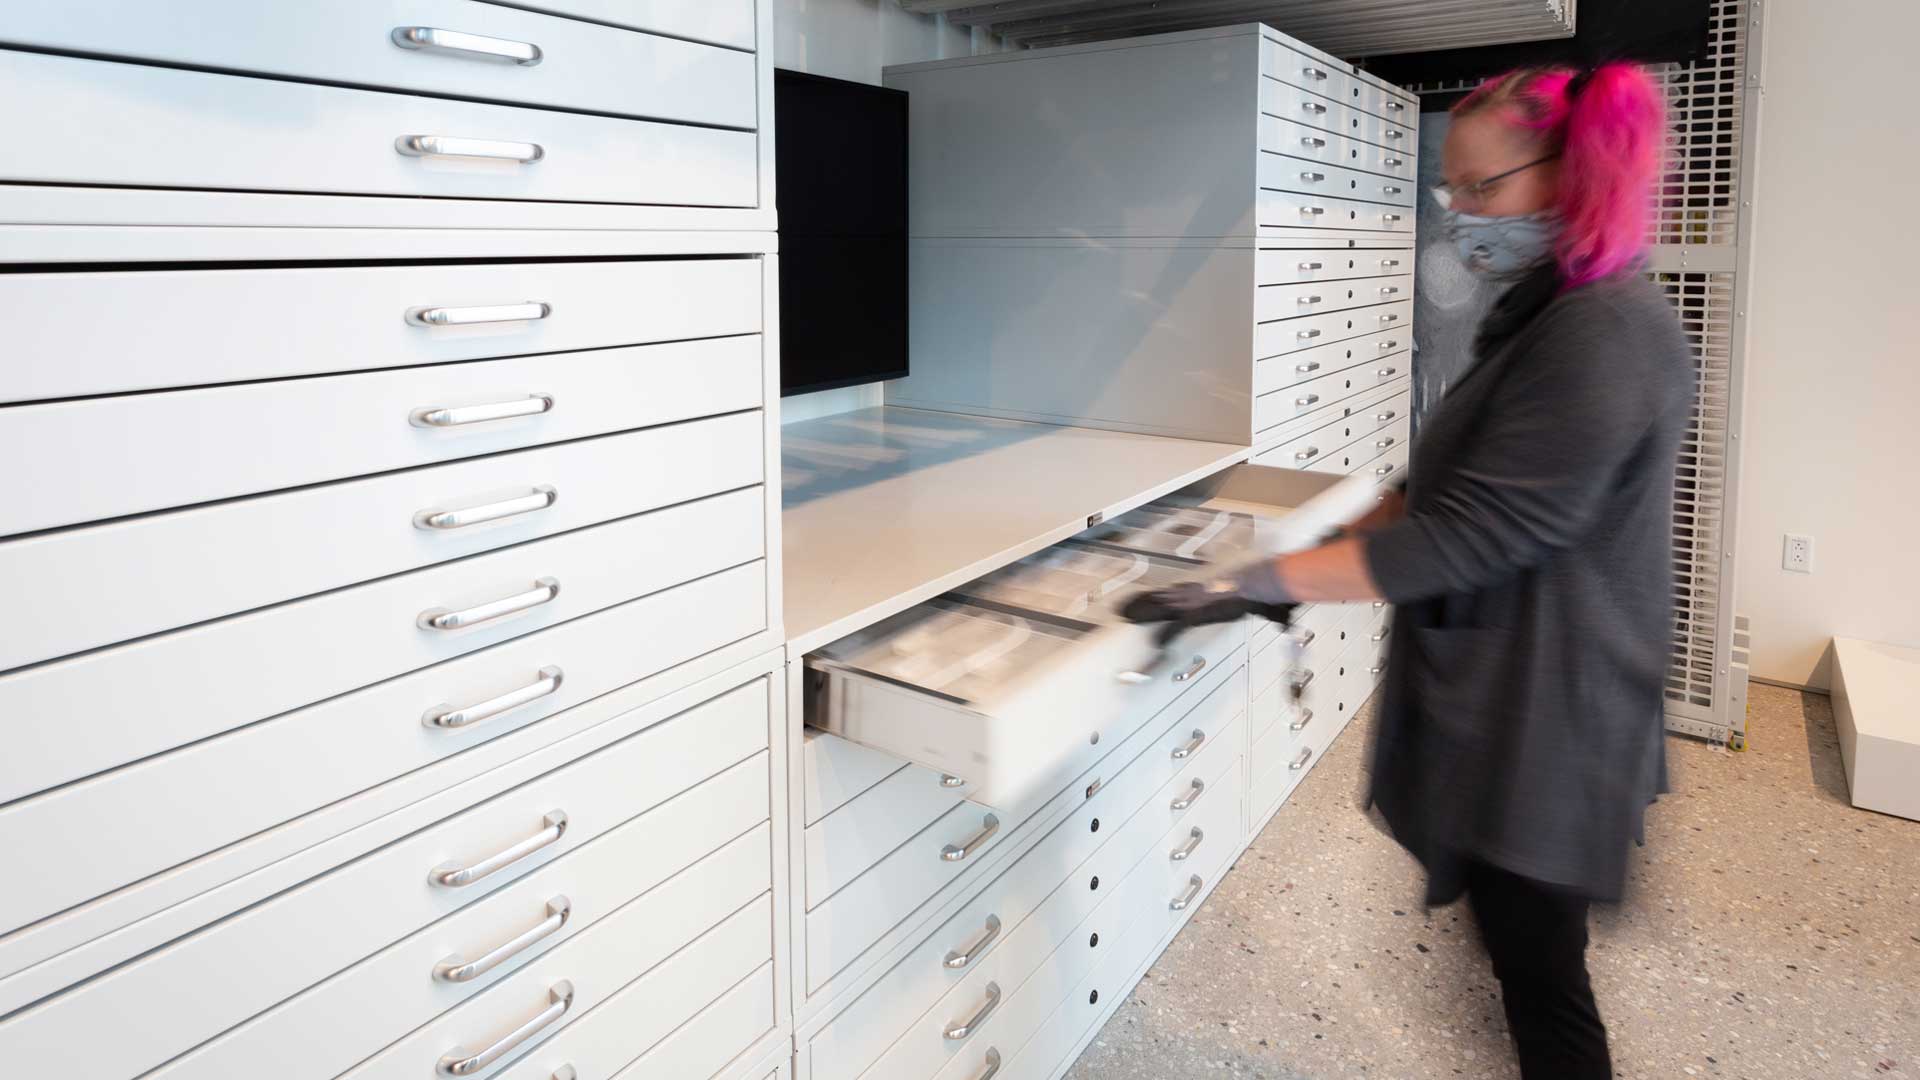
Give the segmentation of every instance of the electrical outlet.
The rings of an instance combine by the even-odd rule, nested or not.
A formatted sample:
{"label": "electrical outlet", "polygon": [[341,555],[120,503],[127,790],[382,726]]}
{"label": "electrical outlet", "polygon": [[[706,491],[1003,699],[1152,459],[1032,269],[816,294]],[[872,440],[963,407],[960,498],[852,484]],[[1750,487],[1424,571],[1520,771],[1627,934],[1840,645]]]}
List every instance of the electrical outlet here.
{"label": "electrical outlet", "polygon": [[1799,534],[1785,534],[1782,565],[1788,571],[1811,574],[1814,567],[1814,541],[1811,536]]}

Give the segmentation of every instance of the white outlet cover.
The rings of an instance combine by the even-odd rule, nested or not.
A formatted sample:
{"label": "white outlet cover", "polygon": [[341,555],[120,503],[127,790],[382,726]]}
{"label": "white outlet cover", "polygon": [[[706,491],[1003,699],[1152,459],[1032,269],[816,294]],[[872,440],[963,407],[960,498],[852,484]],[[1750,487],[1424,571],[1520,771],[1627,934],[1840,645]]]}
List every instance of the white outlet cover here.
{"label": "white outlet cover", "polygon": [[1814,566],[1814,539],[1810,536],[1799,534],[1785,534],[1783,546],[1782,567],[1788,571],[1812,574]]}

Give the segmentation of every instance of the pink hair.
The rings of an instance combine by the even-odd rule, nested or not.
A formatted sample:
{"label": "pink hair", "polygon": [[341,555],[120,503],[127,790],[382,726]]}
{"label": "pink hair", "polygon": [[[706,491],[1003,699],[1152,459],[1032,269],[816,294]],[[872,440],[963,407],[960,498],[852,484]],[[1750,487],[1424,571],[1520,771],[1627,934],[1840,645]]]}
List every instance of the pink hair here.
{"label": "pink hair", "polygon": [[1656,180],[1660,169],[1666,121],[1663,97],[1645,70],[1631,63],[1607,63],[1591,73],[1583,87],[1576,84],[1576,72],[1565,67],[1520,69],[1488,80],[1452,109],[1456,118],[1496,107],[1508,124],[1533,130],[1545,147],[1561,154],[1560,187],[1555,209],[1563,224],[1555,253],[1563,281],[1569,288],[1618,274],[1636,265],[1644,252]]}

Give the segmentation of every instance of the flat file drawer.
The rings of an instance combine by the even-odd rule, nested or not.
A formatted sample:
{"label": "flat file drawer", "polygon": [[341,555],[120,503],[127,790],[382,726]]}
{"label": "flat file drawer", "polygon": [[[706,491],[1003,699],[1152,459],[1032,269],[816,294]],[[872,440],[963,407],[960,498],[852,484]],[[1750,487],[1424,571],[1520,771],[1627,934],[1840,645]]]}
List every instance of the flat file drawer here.
{"label": "flat file drawer", "polygon": [[[0,542],[0,577],[9,583],[10,599],[33,620],[0,620],[0,669],[61,656],[530,541],[762,482],[766,468],[764,414],[751,412],[372,477]],[[17,716],[34,703],[95,700],[112,712],[141,713],[140,732],[128,745],[91,745],[82,763],[57,764],[50,745],[0,757],[0,800],[71,778],[172,745],[171,723],[186,724],[187,739],[265,714],[220,718],[212,707],[230,685],[225,677],[209,689],[195,671],[191,690],[204,698],[192,719],[155,714],[155,692],[170,685],[163,672],[138,685],[106,686],[82,682],[89,659],[75,659],[0,678],[0,713]],[[468,514],[474,523],[455,528],[420,528],[422,516],[448,512]],[[160,646],[144,641],[131,646],[141,656]],[[43,686],[51,697],[20,696]]]}
{"label": "flat file drawer", "polygon": [[[769,678],[763,677],[394,843],[0,1022],[0,1058],[23,1072],[73,1072],[73,1041],[86,1032],[113,1031],[114,1038],[86,1040],[93,1059],[81,1073],[91,1076],[128,1076],[161,1063],[385,947],[583,846],[644,811],[767,749],[773,705]],[[465,867],[481,868],[467,885],[437,885],[429,875]],[[544,973],[545,969],[525,964],[506,979]],[[348,1047],[364,1056],[378,1046]],[[711,902],[695,890],[702,912]]]}
{"label": "flat file drawer", "polygon": [[[675,996],[686,991],[684,984],[650,978],[637,981],[556,1038],[543,1043],[498,1074],[504,1080],[551,1080],[556,1076],[604,1076],[617,1080],[655,1080],[659,1078],[705,1079],[720,1075],[754,1041],[770,1032],[778,1022],[774,1012],[774,966],[767,962],[622,1069],[619,1065],[639,1039],[656,1035],[662,1020],[684,1012],[684,1002]],[[771,1080],[777,1073],[752,1073],[749,1080]]]}
{"label": "flat file drawer", "polygon": [[190,20],[164,7],[113,0],[70,0],[12,16],[0,33],[5,42],[39,49],[139,59],[187,67],[288,77],[307,81],[741,128],[756,127],[756,58],[748,53],[466,0],[338,0],[322,5],[280,5],[270,9],[246,0],[195,0]]}
{"label": "flat file drawer", "polygon": [[[485,653],[451,673],[430,672],[381,684],[0,807],[0,841],[31,879],[0,896],[0,924],[12,929],[123,886],[423,766],[427,766],[549,714],[544,710],[521,717],[493,703],[520,700],[532,704],[564,687],[567,663],[587,660],[585,690],[604,692],[764,629],[765,564],[757,561],[635,602],[632,621],[618,608],[567,632],[496,657]],[[476,715],[498,710],[502,723],[490,727],[486,716],[473,720],[474,731],[444,731],[430,720],[463,708]],[[497,697],[436,701],[433,692],[463,685],[505,690]],[[622,653],[595,646],[594,634],[626,628],[631,628]],[[341,637],[378,649],[378,635],[347,632]],[[75,863],[74,846],[83,845],[90,857]],[[145,809],[130,819],[124,809],[134,804]],[[566,706],[583,699],[572,694],[554,705]],[[631,556],[637,564],[647,561],[643,548]]]}
{"label": "flat file drawer", "polygon": [[1362,466],[1357,471],[1368,473],[1373,476],[1377,483],[1384,484],[1394,483],[1404,478],[1410,455],[1410,447],[1403,441],[1400,445],[1388,450],[1377,458]]}
{"label": "flat file drawer", "polygon": [[[34,736],[1,770],[7,794],[32,792],[460,656],[708,574],[764,557],[764,492],[749,488],[466,559],[460,560],[0,676],[0,711]],[[765,628],[769,608],[762,584],[743,580],[742,585],[695,588],[729,607],[714,610],[684,630],[699,639],[707,623]],[[417,621],[427,614],[511,598],[521,608],[464,629],[430,630]],[[469,685],[455,680],[436,684],[459,707],[492,696],[484,676]],[[300,665],[285,664],[287,652],[323,633],[334,641],[328,650],[310,652]],[[418,724],[435,699],[402,710]],[[80,714],[91,718],[79,728],[63,720]],[[492,678],[526,678],[522,672],[500,672]],[[437,726],[467,726],[450,716]],[[763,577],[759,569],[735,578]]]}
{"label": "flat file drawer", "polygon": [[[1309,468],[1329,460],[1337,460],[1348,449],[1368,450],[1368,444],[1384,442],[1388,437],[1400,442],[1405,434],[1389,431],[1396,426],[1393,421],[1379,422],[1374,417],[1393,412],[1405,419],[1405,413],[1397,407],[1361,409],[1314,430],[1260,451],[1252,459],[1255,464],[1284,468]],[[1391,447],[1372,447],[1369,457],[1378,455]],[[1388,400],[1395,403],[1403,400],[1406,394]]]}
{"label": "flat file drawer", "polygon": [[904,760],[812,728],[803,728],[802,777],[805,825],[813,824],[908,765]]}
{"label": "flat file drawer", "polygon": [[1363,75],[1345,70],[1345,65],[1320,59],[1287,47],[1279,42],[1262,38],[1260,71],[1262,75],[1348,105],[1386,119],[1410,122],[1418,113],[1418,101],[1404,92],[1378,85]]}
{"label": "flat file drawer", "polygon": [[1264,77],[1260,82],[1260,111],[1268,115],[1320,128],[1353,140],[1405,151],[1409,158],[1417,153],[1417,145],[1410,126],[1326,98],[1317,93]]}
{"label": "flat file drawer", "polygon": [[1261,189],[1316,195],[1324,195],[1405,207],[1415,205],[1415,186],[1413,181],[1311,161],[1263,153],[1259,159],[1258,182]]}
{"label": "flat file drawer", "polygon": [[1255,319],[1261,323],[1391,302],[1412,296],[1412,279],[1410,275],[1370,279],[1257,287],[1255,302]]}
{"label": "flat file drawer", "polygon": [[1260,248],[1255,255],[1256,285],[1263,286],[1350,279],[1411,272],[1413,251],[1397,249],[1290,249]]}
{"label": "flat file drawer", "polygon": [[[1411,335],[1404,328],[1382,331],[1259,360],[1255,362],[1254,385],[1256,395],[1265,394],[1334,372],[1382,359],[1409,350]],[[1326,285],[1316,285],[1311,288],[1326,288]],[[1336,286],[1348,283],[1331,283]]]}
{"label": "flat file drawer", "polygon": [[1318,195],[1262,190],[1258,197],[1258,224],[1264,226],[1283,226],[1412,233],[1414,226],[1414,210],[1410,207],[1384,206],[1380,204]]}
{"label": "flat file drawer", "polygon": [[[766,888],[772,838],[767,801],[769,756],[762,752],[609,831],[598,841],[531,872],[494,893],[339,972],[157,1071],[153,1080],[242,1077],[265,1060],[292,1078],[330,1078],[525,965],[528,961],[610,918],[627,918],[629,906],[659,916],[675,909],[664,897],[678,895],[681,903],[704,887]],[[449,958],[471,961],[507,952],[495,965],[459,983],[435,976]]]}
{"label": "flat file drawer", "polygon": [[755,0],[512,0],[510,6],[574,17],[609,25],[665,34],[696,41],[710,42],[748,50],[756,48]]}
{"label": "flat file drawer", "polygon": [[949,598],[923,604],[822,649],[807,661],[820,677],[819,706],[812,722],[830,732],[968,781],[973,801],[1005,809],[1048,797],[1100,756],[1100,741],[1129,732],[1187,689],[1201,672],[1224,659],[1242,640],[1231,626],[1182,636],[1176,660],[1158,658],[1148,629],[1124,623],[1112,608],[1135,590],[1193,576],[1194,567],[1061,546],[955,590],[982,603]]}
{"label": "flat file drawer", "polygon": [[[1344,475],[1363,470],[1378,458],[1382,458],[1396,448],[1404,445],[1410,434],[1410,417],[1403,417],[1383,428],[1366,432],[1345,446],[1331,450],[1316,457],[1303,467],[1316,471],[1332,472]],[[1309,441],[1317,436],[1308,436]]]}
{"label": "flat file drawer", "polygon": [[[953,1014],[979,998],[990,981],[1009,991],[1021,983],[1161,840],[1172,822],[1201,813],[1196,799],[1183,813],[1167,809],[1196,779],[1215,786],[1221,772],[1236,765],[1244,734],[1239,683],[1231,679],[1211,692],[1206,702],[1171,726],[1062,823],[808,1042],[814,1080],[850,1080],[857,1076],[928,1075],[954,1047],[943,1036]],[[1205,734],[1195,747],[1194,731]]]}
{"label": "flat file drawer", "polygon": [[1263,115],[1259,117],[1259,148],[1262,152],[1306,159],[1412,181],[1418,175],[1412,146],[1404,149],[1386,147],[1350,138],[1326,128],[1279,117]]}
{"label": "flat file drawer", "polygon": [[180,386],[207,385],[757,333],[763,329],[762,262],[754,257],[350,267],[123,271],[0,275],[0,321],[10,327],[8,377],[0,386],[0,401],[77,397]]}
{"label": "flat file drawer", "polygon": [[[28,498],[0,511],[1,536],[434,463],[759,407],[764,399],[763,345],[758,335],[385,371],[14,406],[0,410],[0,458],[42,461],[29,480]],[[84,439],[85,453],[48,455],[43,450],[76,438]],[[421,528],[454,528],[422,521]]]}
{"label": "flat file drawer", "polygon": [[[1401,377],[1381,386],[1375,386],[1338,401],[1321,403],[1311,410],[1272,428],[1258,433],[1254,454],[1255,459],[1281,442],[1359,417],[1378,415],[1383,405],[1391,399],[1410,393],[1411,377]],[[1274,462],[1259,462],[1263,467]]]}
{"label": "flat file drawer", "polygon": [[803,836],[806,907],[811,910],[966,799],[964,780],[908,764],[833,812],[830,816],[805,828]]}
{"label": "flat file drawer", "polygon": [[1254,333],[1255,359],[1259,360],[1356,338],[1410,328],[1412,315],[1411,299],[1349,310],[1255,324]]}
{"label": "flat file drawer", "polygon": [[707,128],[1,50],[0,90],[8,99],[46,101],[51,107],[19,116],[13,138],[36,153],[8,159],[3,179],[21,182],[298,193],[365,194],[699,206],[753,207],[758,199],[758,137],[752,132]]}
{"label": "flat file drawer", "polygon": [[[1261,395],[1255,399],[1253,412],[1255,433],[1262,433],[1391,381],[1399,374],[1381,375],[1382,371],[1400,367],[1399,363],[1374,361],[1309,379],[1292,386]],[[1320,455],[1309,453],[1288,467],[1305,468]],[[1308,449],[1322,450],[1319,446],[1303,447],[1296,451],[1303,454]]]}

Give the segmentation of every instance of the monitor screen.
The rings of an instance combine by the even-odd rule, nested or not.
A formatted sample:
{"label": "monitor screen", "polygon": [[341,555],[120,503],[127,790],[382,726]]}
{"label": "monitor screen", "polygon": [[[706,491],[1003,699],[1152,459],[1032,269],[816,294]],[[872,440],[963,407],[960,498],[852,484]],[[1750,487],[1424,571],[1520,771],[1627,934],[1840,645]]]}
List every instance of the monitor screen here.
{"label": "monitor screen", "polygon": [[776,188],[780,238],[780,315],[782,394],[786,395],[897,378],[907,375],[907,106],[904,92],[779,69],[775,78]]}

